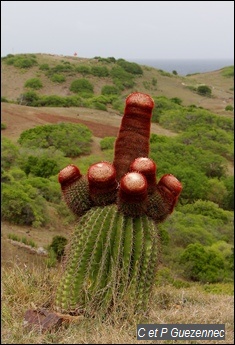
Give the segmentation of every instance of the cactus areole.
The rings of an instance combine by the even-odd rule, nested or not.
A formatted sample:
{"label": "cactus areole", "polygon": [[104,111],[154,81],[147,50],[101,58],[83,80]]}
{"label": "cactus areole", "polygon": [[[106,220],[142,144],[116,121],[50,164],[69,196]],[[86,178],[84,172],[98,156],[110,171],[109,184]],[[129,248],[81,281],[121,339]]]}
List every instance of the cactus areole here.
{"label": "cactus areole", "polygon": [[173,210],[182,189],[181,183],[172,174],[166,174],[157,183],[156,174],[156,164],[148,157],[151,119],[154,102],[150,96],[146,94],[136,92],[129,95],[126,100],[126,105],[118,136],[115,143],[114,162],[97,162],[90,167],[85,175],[81,174],[79,168],[72,164],[60,171],[58,179],[61,186],[64,199],[68,206],[78,217],[78,223],[67,248],[62,276],[56,292],[53,306],[55,311],[73,315],[103,313],[110,313],[115,308],[132,308],[134,313],[145,312],[148,308],[151,294],[154,284],[159,255],[159,238],[157,224],[165,220]]}

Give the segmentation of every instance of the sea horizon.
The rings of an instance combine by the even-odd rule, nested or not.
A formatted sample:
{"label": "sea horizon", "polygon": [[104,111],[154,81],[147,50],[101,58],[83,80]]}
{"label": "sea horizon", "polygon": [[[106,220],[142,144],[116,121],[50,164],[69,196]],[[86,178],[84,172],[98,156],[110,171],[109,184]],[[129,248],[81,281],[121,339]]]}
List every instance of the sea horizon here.
{"label": "sea horizon", "polygon": [[234,65],[234,59],[176,59],[144,59],[139,58],[135,59],[130,59],[127,61],[139,63],[140,65],[144,65],[159,69],[172,73],[172,71],[176,71],[178,75],[185,76],[188,74],[200,73],[211,72],[229,66]]}

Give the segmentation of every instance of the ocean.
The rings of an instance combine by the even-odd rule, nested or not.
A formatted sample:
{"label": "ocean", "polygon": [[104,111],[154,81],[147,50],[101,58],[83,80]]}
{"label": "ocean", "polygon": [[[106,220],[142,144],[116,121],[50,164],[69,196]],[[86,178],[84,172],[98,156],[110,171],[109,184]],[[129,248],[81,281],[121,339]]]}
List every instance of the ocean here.
{"label": "ocean", "polygon": [[187,74],[200,73],[209,72],[213,71],[229,66],[234,65],[234,60],[232,59],[186,59],[164,59],[166,60],[160,59],[131,59],[130,62],[135,62],[141,65],[144,65],[156,68],[157,69],[161,69],[165,71],[170,73],[174,70],[179,74],[177,75],[186,76]]}

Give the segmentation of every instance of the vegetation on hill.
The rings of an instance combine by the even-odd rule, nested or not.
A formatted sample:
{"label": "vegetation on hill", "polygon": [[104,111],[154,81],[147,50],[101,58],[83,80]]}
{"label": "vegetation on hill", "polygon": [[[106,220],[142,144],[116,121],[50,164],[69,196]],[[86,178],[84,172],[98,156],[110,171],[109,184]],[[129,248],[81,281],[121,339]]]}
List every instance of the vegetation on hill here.
{"label": "vegetation on hill", "polygon": [[[92,59],[84,59],[69,57],[53,58],[53,56],[40,54],[22,54],[14,55],[10,54],[2,58],[2,68],[5,75],[14,73],[15,78],[24,80],[24,82],[19,82],[19,86],[15,89],[17,92],[9,89],[7,80],[3,79],[2,96],[4,101],[8,101],[31,106],[78,107],[82,106],[97,109],[107,110],[107,106],[119,111],[122,115],[122,108],[121,106],[126,95],[134,91],[139,91],[149,93],[153,96],[161,94],[165,96],[169,93],[172,99],[181,99],[181,102],[188,104],[187,99],[192,98],[192,92],[195,96],[196,104],[199,106],[201,97],[208,98],[218,98],[220,94],[210,81],[208,85],[203,82],[194,80],[193,75],[184,78],[178,75],[177,71],[168,72],[146,66],[141,66],[136,63],[127,61],[122,59],[95,57]],[[224,67],[220,72],[223,79],[228,82],[224,84],[225,92],[230,93],[233,85],[231,80],[233,76],[233,66]],[[101,95],[113,96],[106,101],[101,102],[95,98]],[[225,112],[225,107],[229,104],[224,104],[223,109],[219,110]],[[13,95],[10,98],[7,94]],[[62,89],[59,85],[63,85]]]}

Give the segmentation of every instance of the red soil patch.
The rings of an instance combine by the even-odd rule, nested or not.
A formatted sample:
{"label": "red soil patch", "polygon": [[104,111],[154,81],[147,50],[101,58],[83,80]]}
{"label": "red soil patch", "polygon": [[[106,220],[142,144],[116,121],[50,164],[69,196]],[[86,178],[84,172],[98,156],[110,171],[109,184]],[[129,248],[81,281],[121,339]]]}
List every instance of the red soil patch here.
{"label": "red soil patch", "polygon": [[63,116],[44,114],[39,114],[38,113],[37,118],[42,120],[48,123],[52,123],[67,122],[78,123],[86,125],[92,132],[95,137],[103,138],[107,136],[112,136],[116,137],[118,133],[118,128],[109,125],[105,125],[88,121],[78,119],[70,118]]}

